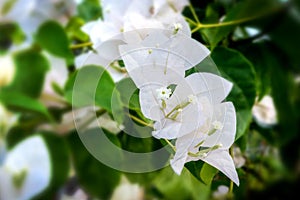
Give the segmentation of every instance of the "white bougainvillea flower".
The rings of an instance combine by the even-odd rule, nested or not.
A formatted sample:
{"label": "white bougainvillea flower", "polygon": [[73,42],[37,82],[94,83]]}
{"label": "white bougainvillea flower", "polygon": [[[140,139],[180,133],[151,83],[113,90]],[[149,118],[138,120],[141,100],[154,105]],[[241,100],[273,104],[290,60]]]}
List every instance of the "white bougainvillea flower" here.
{"label": "white bougainvillea flower", "polygon": [[119,35],[123,32],[124,32],[124,28],[123,21],[119,21],[119,18],[115,19],[117,20],[111,21],[104,21],[101,19],[95,20],[97,21],[92,21],[81,27],[82,31],[89,35],[90,38],[93,44],[93,47],[95,47],[100,44],[100,43],[110,39]]}
{"label": "white bougainvillea flower", "polygon": [[[182,70],[186,70],[194,66],[199,63],[210,54],[209,50],[205,46],[193,39],[182,34],[173,34],[170,36],[168,35],[169,31],[163,30],[156,30],[151,31],[147,36],[137,43],[131,43],[119,46],[121,56],[125,64],[126,69],[129,74],[134,80],[135,76],[130,73],[134,69],[144,65],[164,65],[169,68],[172,68]],[[135,38],[134,32],[126,33],[126,37],[133,36],[131,37]]]}
{"label": "white bougainvillea flower", "polygon": [[3,56],[1,54],[0,57],[0,67],[1,65],[0,72],[0,87],[7,85],[13,80],[15,72],[15,65],[11,54],[7,54]]}
{"label": "white bougainvillea flower", "polygon": [[[214,105],[212,111],[213,115],[209,118],[206,119],[206,124],[189,134],[179,138],[176,141],[176,152],[174,158],[170,162],[172,167],[177,174],[180,174],[183,168],[185,163],[192,161],[202,160],[207,163],[221,171],[223,173],[235,183],[239,186],[239,181],[238,177],[232,157],[230,155],[228,150],[233,143],[235,138],[236,128],[236,115],[234,105],[230,102],[227,102],[216,105]],[[216,121],[223,125],[216,127],[214,125]]]}
{"label": "white bougainvillea flower", "polygon": [[178,5],[174,2],[169,2],[165,0],[146,0],[142,1],[138,0],[128,0],[120,1],[114,0],[110,1],[106,0],[102,1],[103,19],[98,19],[98,20],[89,22],[82,27],[82,30],[89,35],[94,45],[96,45],[113,37],[119,35],[123,32],[130,31],[137,31],[141,35],[145,35],[145,33],[142,34],[139,30],[148,28],[172,29],[173,24],[178,22],[183,26],[179,31],[180,33],[184,33],[189,36],[191,35],[190,27],[181,14],[179,9],[178,11],[175,7],[182,7],[183,5],[181,1]]}
{"label": "white bougainvillea flower", "polygon": [[91,40],[94,45],[94,47],[99,45],[100,43],[117,36],[121,34],[120,33],[124,32],[124,17],[126,13],[127,9],[131,3],[131,0],[121,0],[123,1],[115,0],[102,0],[101,3],[103,15],[103,19],[99,19],[94,21],[89,22],[83,26],[81,27],[82,31],[89,35]]}
{"label": "white bougainvillea flower", "polygon": [[44,190],[48,185],[50,181],[51,175],[51,167],[49,154],[44,141],[40,136],[34,136],[25,140],[19,144],[13,149],[7,153],[3,164],[0,168],[0,198],[3,199],[26,200],[30,199]]}
{"label": "white bougainvillea flower", "polygon": [[277,112],[274,103],[273,98],[269,95],[265,95],[260,101],[256,101],[252,109],[252,113],[256,122],[260,125],[264,127],[269,127],[274,125],[277,124]]}
{"label": "white bougainvillea flower", "polygon": [[[205,125],[203,121],[207,118],[211,118],[212,113],[211,108],[224,100],[229,93],[232,87],[232,83],[216,75],[208,73],[195,73],[180,81],[177,79],[177,85],[172,95],[165,103],[165,108],[163,108],[161,104],[148,100],[153,98],[150,93],[142,92],[140,94],[140,102],[143,113],[151,108],[151,114],[160,113],[161,118],[155,122],[154,127],[153,136],[157,138],[174,139],[190,133],[194,130],[204,126]],[[217,130],[222,128],[223,124],[216,120],[212,124]]]}

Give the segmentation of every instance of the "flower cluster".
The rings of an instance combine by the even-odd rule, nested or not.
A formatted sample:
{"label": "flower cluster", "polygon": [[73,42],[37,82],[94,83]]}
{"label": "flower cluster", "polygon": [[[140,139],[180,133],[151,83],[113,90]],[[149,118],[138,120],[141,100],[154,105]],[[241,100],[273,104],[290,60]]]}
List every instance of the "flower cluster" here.
{"label": "flower cluster", "polygon": [[[192,73],[186,77],[186,71],[199,63],[210,54],[209,50],[196,40],[192,39],[189,27],[180,13],[186,4],[186,1],[147,0],[143,1],[103,1],[102,5],[104,9],[104,18],[87,24],[82,29],[89,34],[95,47],[106,46],[105,55],[100,54],[100,61],[110,58],[110,62],[120,59],[124,62],[126,71],[139,90],[141,110],[145,117],[154,121],[154,130],[151,134],[157,139],[176,140],[174,157],[170,161],[172,168],[177,174],[181,173],[185,163],[192,161],[202,160],[218,169],[238,185],[239,181],[233,160],[229,153],[229,149],[234,142],[236,129],[236,115],[234,105],[230,102],[223,102],[231,90],[233,84],[217,75],[209,73]],[[86,63],[100,62],[91,56]]]}

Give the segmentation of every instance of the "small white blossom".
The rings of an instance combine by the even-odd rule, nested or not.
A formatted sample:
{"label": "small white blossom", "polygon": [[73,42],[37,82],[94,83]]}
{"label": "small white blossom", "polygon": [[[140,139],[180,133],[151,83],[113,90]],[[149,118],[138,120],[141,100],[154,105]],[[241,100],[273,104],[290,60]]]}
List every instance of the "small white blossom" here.
{"label": "small white blossom", "polygon": [[0,88],[1,86],[5,86],[7,85],[13,80],[15,72],[15,67],[14,62],[11,55],[9,54],[2,56],[0,55]]}
{"label": "small white blossom", "polygon": [[257,123],[264,127],[268,127],[276,124],[277,122],[277,112],[272,97],[268,95],[267,95],[263,97],[261,101],[256,101],[252,109],[252,113]]}
{"label": "small white blossom", "polygon": [[223,185],[219,185],[221,186],[218,186],[217,190],[212,193],[213,198],[216,200],[225,200],[227,199],[227,195],[229,190],[228,186]]}
{"label": "small white blossom", "polygon": [[219,121],[214,121],[212,124],[214,129],[218,130],[222,130],[223,128],[223,124]]}
{"label": "small white blossom", "polygon": [[172,33],[177,34],[180,29],[181,31],[183,27],[181,23],[175,23],[173,24],[174,30],[174,32]]}
{"label": "small white blossom", "polygon": [[164,100],[169,99],[172,93],[171,89],[163,87],[160,88],[156,90],[157,94],[157,98],[161,100]]}
{"label": "small white blossom", "polygon": [[194,95],[189,95],[188,98],[188,102],[194,104],[198,103],[197,102],[197,97]]}

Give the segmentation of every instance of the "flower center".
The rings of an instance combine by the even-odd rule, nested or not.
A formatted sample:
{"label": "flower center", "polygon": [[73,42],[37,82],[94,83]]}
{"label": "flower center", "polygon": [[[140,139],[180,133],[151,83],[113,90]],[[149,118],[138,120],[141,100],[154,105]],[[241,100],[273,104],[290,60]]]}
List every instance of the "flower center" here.
{"label": "flower center", "polygon": [[160,100],[165,100],[169,99],[172,93],[172,90],[168,88],[164,87],[162,87],[156,90],[157,94],[157,98]]}
{"label": "flower center", "polygon": [[183,27],[181,23],[174,23],[173,26],[174,29],[173,34],[177,34],[180,29],[181,31]]}

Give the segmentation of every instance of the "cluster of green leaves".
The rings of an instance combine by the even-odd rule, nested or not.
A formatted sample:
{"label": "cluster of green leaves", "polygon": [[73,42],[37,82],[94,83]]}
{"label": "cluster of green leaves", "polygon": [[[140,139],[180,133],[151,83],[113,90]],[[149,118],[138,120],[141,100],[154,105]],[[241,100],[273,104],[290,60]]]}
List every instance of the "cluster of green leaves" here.
{"label": "cluster of green leaves", "polygon": [[[10,109],[20,115],[20,123],[11,129],[7,137],[10,148],[23,139],[33,134],[41,134],[45,139],[51,154],[53,171],[51,183],[48,189],[35,199],[51,199],[57,194],[59,189],[66,187],[70,178],[71,165],[74,167],[76,181],[90,196],[102,199],[108,199],[124,174],[131,182],[141,184],[145,189],[146,198],[171,199],[209,199],[212,191],[220,184],[231,185],[225,176],[209,165],[200,161],[187,163],[182,175],[178,176],[168,167],[151,173],[135,174],[120,172],[101,163],[86,150],[75,130],[63,135],[51,132],[39,131],[38,127],[44,124],[56,125],[60,123],[64,114],[72,109],[95,105],[101,107],[97,114],[107,113],[119,124],[123,124],[125,129],[116,136],[105,129],[104,134],[122,148],[134,152],[150,152],[166,145],[164,141],[160,141],[152,137],[146,138],[136,138],[125,133],[127,129],[143,135],[151,136],[151,128],[147,128],[140,132],[131,128],[130,116],[139,119],[135,123],[150,122],[141,115],[138,97],[138,91],[131,79],[127,78],[115,84],[107,71],[100,66],[92,65],[78,69],[74,69],[74,58],[90,48],[73,49],[72,45],[89,42],[89,37],[80,30],[82,24],[101,17],[101,8],[97,0],[84,0],[78,7],[78,15],[71,18],[65,27],[54,21],[47,21],[40,26],[35,36],[35,42],[30,49],[12,55],[16,66],[16,74],[11,84],[0,89],[0,101]],[[192,0],[191,3],[202,24],[215,24],[215,26],[198,28],[191,36],[211,48],[211,57],[217,66],[221,75],[235,84],[227,100],[234,103],[237,115],[236,145],[240,147],[246,158],[246,165],[238,170],[242,186],[233,188],[237,199],[265,195],[264,190],[275,196],[290,196],[283,190],[278,190],[278,187],[287,189],[300,179],[294,176],[299,157],[299,145],[300,138],[298,124],[300,117],[299,113],[300,87],[294,80],[296,75],[300,73],[300,59],[298,52],[300,29],[299,23],[300,5],[296,1],[283,4],[278,0],[237,0],[214,0],[200,1]],[[51,54],[66,60],[66,67],[69,71],[69,78],[63,88],[55,88],[64,100],[65,108],[48,107],[39,101],[46,76],[51,67],[41,51],[46,51]],[[279,120],[278,125],[268,128],[262,127],[253,120],[251,111],[255,101],[260,99],[268,93],[274,98]],[[1,25],[0,52],[4,52],[11,43],[21,43],[23,35],[15,24]],[[273,152],[267,154],[258,148],[267,149],[267,147],[278,150],[279,155]],[[184,14],[187,18],[194,19],[190,9],[186,7]],[[253,35],[247,30],[251,27],[256,29],[257,33]],[[223,22],[229,25],[220,26]],[[199,70],[204,71],[200,65]],[[279,174],[275,178],[273,174]]]}

